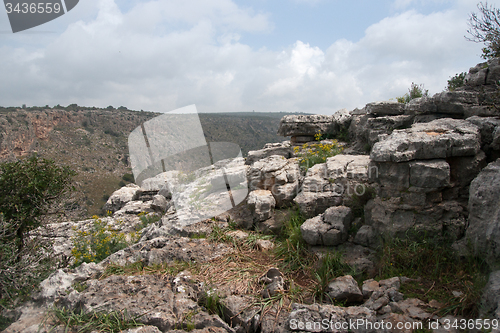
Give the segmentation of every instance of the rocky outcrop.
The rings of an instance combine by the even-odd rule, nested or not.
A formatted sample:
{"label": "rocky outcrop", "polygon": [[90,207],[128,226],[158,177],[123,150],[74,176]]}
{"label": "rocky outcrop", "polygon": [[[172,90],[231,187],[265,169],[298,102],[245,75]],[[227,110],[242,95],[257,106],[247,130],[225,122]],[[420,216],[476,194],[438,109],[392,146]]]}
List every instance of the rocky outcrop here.
{"label": "rocky outcrop", "polygon": [[470,187],[468,228],[466,234],[466,240],[471,242],[474,249],[475,255],[485,259],[491,267],[500,268],[500,169],[500,160],[491,163],[479,173],[477,177],[472,182]]}
{"label": "rocky outcrop", "polygon": [[294,157],[292,147],[290,142],[286,141],[282,143],[270,143],[265,145],[263,149],[254,151],[249,151],[247,156],[245,160],[245,164],[250,165],[260,160],[273,155],[277,155],[282,156],[288,159]]}
{"label": "rocky outcrop", "polygon": [[302,214],[307,217],[312,217],[322,213],[329,207],[340,205],[354,195],[358,194],[363,195],[367,190],[371,172],[376,171],[369,168],[370,161],[369,157],[365,155],[337,155],[327,159],[326,163],[318,164],[308,169],[303,182],[302,187],[300,192],[294,200],[298,205]]}
{"label": "rocky outcrop", "polygon": [[371,159],[376,162],[402,162],[414,160],[423,160],[453,157],[474,156],[480,151],[480,135],[479,128],[468,121],[451,119],[440,119],[427,123],[421,123],[415,124],[409,129],[393,131],[390,136],[374,145],[370,155]]}
{"label": "rocky outcrop", "polygon": [[272,214],[272,211],[276,205],[276,201],[273,196],[271,191],[263,190],[256,190],[249,193],[247,200],[247,202],[256,222],[262,222],[270,218]]}
{"label": "rocky outcrop", "polygon": [[339,206],[337,207],[330,207],[322,214],[307,220],[301,225],[301,231],[303,239],[310,245],[316,245],[335,246],[341,244],[347,240],[348,231],[352,221],[352,214],[350,208],[343,206]]}
{"label": "rocky outcrop", "polygon": [[481,317],[486,318],[490,317],[495,318],[500,320],[500,270],[496,270],[490,274],[488,282],[483,291],[483,295],[481,303]]}
{"label": "rocky outcrop", "polygon": [[276,202],[276,207],[282,207],[290,203],[298,193],[301,177],[298,160],[294,159],[287,159],[280,155],[272,155],[256,162],[249,167],[247,175],[249,187],[250,191],[259,190],[266,190],[271,192]]}

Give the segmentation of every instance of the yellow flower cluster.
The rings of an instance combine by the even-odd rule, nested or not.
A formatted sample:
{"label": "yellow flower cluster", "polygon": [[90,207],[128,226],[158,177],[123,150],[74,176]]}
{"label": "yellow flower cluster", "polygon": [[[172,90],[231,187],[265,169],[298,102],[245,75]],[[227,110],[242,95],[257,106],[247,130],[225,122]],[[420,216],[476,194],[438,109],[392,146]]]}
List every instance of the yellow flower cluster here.
{"label": "yellow flower cluster", "polygon": [[72,238],[73,246],[74,246],[71,252],[75,260],[74,266],[77,266],[84,262],[100,262],[111,254],[128,246],[126,239],[125,234],[116,232],[104,222],[96,216],[94,216],[94,222],[89,231],[78,230]]}

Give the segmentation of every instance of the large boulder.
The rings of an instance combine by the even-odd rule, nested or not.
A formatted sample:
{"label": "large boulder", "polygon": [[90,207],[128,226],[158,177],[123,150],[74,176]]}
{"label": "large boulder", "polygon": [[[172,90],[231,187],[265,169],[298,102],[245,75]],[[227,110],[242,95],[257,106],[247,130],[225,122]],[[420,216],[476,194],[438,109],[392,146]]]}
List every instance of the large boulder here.
{"label": "large boulder", "polygon": [[476,255],[485,259],[490,266],[495,268],[500,267],[500,159],[497,159],[482,170],[476,178],[472,182],[470,186],[469,205],[469,226],[466,233],[466,239],[471,242]]}
{"label": "large boulder", "polygon": [[407,129],[393,131],[391,135],[384,140],[378,142],[374,145],[370,156],[373,161],[382,162],[401,162],[419,159],[435,159],[459,156],[474,156],[480,151],[480,135],[479,128],[475,125],[465,120],[459,120],[446,118],[432,121],[428,123],[418,123]]}
{"label": "large boulder", "polygon": [[339,206],[337,207],[331,207],[326,210],[325,213],[313,218],[306,220],[300,227],[303,239],[310,245],[316,245],[335,246],[347,241],[348,231],[352,221],[352,214],[350,208],[343,206]]}
{"label": "large boulder", "polygon": [[258,161],[270,156],[275,155],[279,155],[284,157],[287,159],[293,157],[293,151],[290,142],[286,141],[282,143],[270,143],[266,144],[264,148],[259,150],[253,151],[249,151],[247,156],[245,160],[245,164],[250,165]]}
{"label": "large boulder", "polygon": [[308,136],[312,137],[319,132],[324,133],[330,133],[334,125],[333,122],[333,116],[329,115],[287,115],[282,118],[280,122],[278,131],[278,135],[285,136]]}
{"label": "large boulder", "polygon": [[254,217],[254,222],[261,222],[266,220],[270,218],[273,210],[276,204],[276,201],[271,192],[267,190],[254,190],[248,195],[247,202]]}
{"label": "large boulder", "polygon": [[491,273],[487,284],[483,291],[483,295],[480,310],[481,308],[481,318],[488,318],[492,317],[500,320],[500,269]]}
{"label": "large boulder", "polygon": [[259,190],[267,190],[271,192],[276,201],[276,207],[281,207],[290,203],[298,193],[301,176],[300,174],[299,163],[297,159],[288,159],[279,155],[272,155],[256,162],[249,167],[247,175],[250,191]]}
{"label": "large boulder", "polygon": [[131,201],[137,200],[142,191],[141,187],[135,184],[129,184],[115,191],[108,199],[106,203],[103,208],[106,211],[110,211],[114,213],[119,210]]}
{"label": "large boulder", "polygon": [[346,275],[337,278],[330,282],[327,287],[326,292],[332,301],[345,301],[349,303],[358,302],[363,301],[363,295],[357,284],[356,280],[350,275]]}
{"label": "large boulder", "polygon": [[363,195],[366,191],[367,185],[370,178],[370,173],[375,171],[369,167],[371,162],[368,155],[337,155],[327,159],[325,163],[315,165],[308,169],[302,185],[301,191],[294,200],[298,205],[301,213],[308,217],[312,217],[322,213],[328,208],[333,206],[337,206],[343,203],[345,199],[349,199],[354,195]]}
{"label": "large boulder", "polygon": [[383,101],[381,102],[376,102],[368,103],[365,107],[367,114],[371,114],[377,117],[382,116],[395,116],[404,114],[405,110],[405,103],[400,103],[396,101]]}

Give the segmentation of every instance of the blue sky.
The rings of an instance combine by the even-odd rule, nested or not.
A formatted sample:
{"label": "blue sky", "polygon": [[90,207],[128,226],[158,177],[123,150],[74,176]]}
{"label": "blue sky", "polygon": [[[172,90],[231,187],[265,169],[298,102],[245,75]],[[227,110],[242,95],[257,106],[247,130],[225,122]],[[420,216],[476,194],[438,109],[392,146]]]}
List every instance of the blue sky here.
{"label": "blue sky", "polygon": [[[283,111],[331,114],[342,108],[353,109],[372,101],[387,100],[404,94],[412,82],[425,85],[431,95],[442,91],[450,77],[480,62],[481,45],[465,40],[469,12],[477,11],[475,0],[394,0],[390,1],[290,0],[124,0],[80,0],[79,4],[67,14],[51,22],[24,32],[12,34],[5,11],[0,9],[0,106],[72,104],[105,107],[109,105],[156,111],[168,111],[195,103],[199,112],[262,111]],[[497,8],[499,3],[488,1]]]}

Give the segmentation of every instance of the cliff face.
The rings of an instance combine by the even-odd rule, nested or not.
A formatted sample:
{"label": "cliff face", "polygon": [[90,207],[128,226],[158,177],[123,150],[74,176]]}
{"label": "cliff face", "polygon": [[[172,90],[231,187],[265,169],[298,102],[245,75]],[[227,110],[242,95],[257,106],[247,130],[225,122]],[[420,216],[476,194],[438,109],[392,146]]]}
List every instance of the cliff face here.
{"label": "cliff face", "polygon": [[36,152],[41,157],[53,159],[58,163],[67,165],[77,172],[76,183],[77,190],[71,198],[66,198],[62,205],[68,218],[80,218],[99,213],[108,196],[117,188],[124,175],[131,172],[128,158],[127,139],[128,133],[145,121],[153,117],[153,113],[140,112],[84,109],[80,110],[46,109],[29,108],[31,109],[0,109],[0,161],[6,161],[24,157]]}

